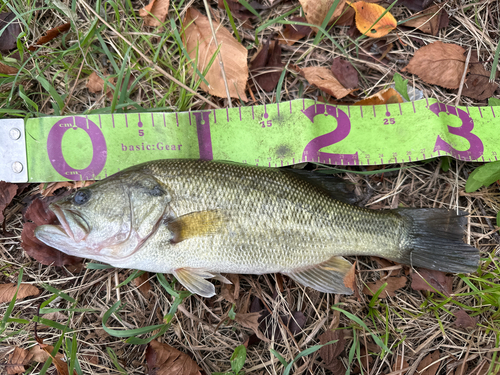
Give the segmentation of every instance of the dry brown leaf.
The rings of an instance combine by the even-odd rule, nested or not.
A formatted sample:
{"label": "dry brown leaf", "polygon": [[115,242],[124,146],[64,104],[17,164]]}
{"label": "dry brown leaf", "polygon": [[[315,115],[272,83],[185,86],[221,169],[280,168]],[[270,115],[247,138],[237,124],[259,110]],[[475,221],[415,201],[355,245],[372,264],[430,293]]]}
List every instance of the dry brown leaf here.
{"label": "dry brown leaf", "polygon": [[415,52],[414,56],[406,67],[401,70],[404,72],[409,72],[418,75],[425,83],[434,84],[447,88],[452,89],[458,88],[464,71],[465,63],[464,49],[456,44],[448,44],[438,41],[421,48]]}
{"label": "dry brown leaf", "polygon": [[346,96],[355,90],[351,89],[347,89],[341,85],[339,81],[334,77],[330,69],[321,67],[311,67],[307,68],[303,68],[300,73],[306,78],[309,83],[314,85],[326,93],[333,96],[338,99],[342,98]]}
{"label": "dry brown leaf", "polygon": [[[54,357],[52,354],[54,347],[50,345],[43,343],[43,339],[39,338],[40,337],[35,336],[36,341],[38,342],[38,346],[45,352],[48,357],[52,358],[52,362],[56,368],[58,375],[69,375],[68,363],[64,360],[64,356],[58,352]],[[34,358],[41,359],[45,357],[45,356],[38,353],[32,352],[33,356],[33,360],[38,361]],[[73,370],[73,375],[78,375],[76,371],[77,370]]]}
{"label": "dry brown leaf", "polygon": [[369,106],[373,105],[377,105],[397,103],[401,103],[404,101],[400,94],[396,90],[392,88],[388,88],[380,91],[379,92],[368,97],[353,104],[354,105]]}
{"label": "dry brown leaf", "polygon": [[173,374],[178,375],[201,375],[201,369],[193,359],[192,359],[186,354],[178,350],[167,344],[158,342],[157,340],[153,340],[148,345],[145,356],[148,368],[148,375],[169,375]]}
{"label": "dry brown leaf", "polygon": [[39,186],[40,193],[44,198],[46,197],[53,196],[55,191],[61,188],[64,188],[68,190],[73,189],[77,189],[82,187],[89,186],[96,181],[64,181],[60,182],[41,183]]}
{"label": "dry brown leaf", "polygon": [[[35,346],[30,349],[30,354],[32,355],[32,359],[34,362],[43,363],[47,361],[50,357],[49,352],[50,354],[54,350],[53,346],[44,344],[42,345],[46,345],[45,349],[43,349],[38,345]],[[64,357],[62,353],[57,353],[55,357],[63,359]]]}
{"label": "dry brown leaf", "polygon": [[146,298],[148,298],[151,287],[151,285],[149,281],[149,274],[150,273],[146,272],[140,276],[134,279],[134,284]]}
{"label": "dry brown leaf", "polygon": [[387,282],[387,285],[383,291],[379,294],[378,298],[387,298],[388,296],[395,297],[395,291],[400,289],[404,287],[407,283],[407,279],[404,275],[400,277],[389,277],[386,279],[382,279],[375,281],[377,282],[367,284],[363,289],[363,293],[373,296],[380,288],[383,284]]}
{"label": "dry brown leaf", "polygon": [[[286,24],[283,31],[281,33],[283,37],[278,39],[280,43],[286,44],[291,46],[296,42],[304,37],[309,35],[312,31],[311,27],[307,26],[300,25]],[[298,22],[307,23],[306,19],[303,17],[295,17],[290,19],[290,21],[294,22]]]}
{"label": "dry brown leaf", "polygon": [[[321,26],[330,9],[335,1],[336,0],[298,0],[301,4],[307,20],[311,24]],[[329,21],[330,24],[333,20],[341,15],[346,0],[340,0],[335,11]],[[317,27],[312,29],[316,32],[318,31]]]}
{"label": "dry brown leaf", "polygon": [[222,297],[229,302],[235,304],[239,297],[240,287],[240,276],[237,274],[229,274],[225,276],[230,280],[232,284],[228,284],[224,283],[222,284],[221,293],[221,297]]}
{"label": "dry brown leaf", "polygon": [[[248,53],[247,49],[233,37],[229,31],[217,22],[213,22],[213,27],[216,32],[216,37],[219,44],[227,82],[230,95],[233,98],[239,98],[244,101],[248,101],[245,91],[248,75],[247,57]],[[201,73],[205,70],[217,49],[217,47],[213,41],[212,33],[208,18],[193,8],[188,8],[182,25],[186,28],[183,37],[183,41],[188,52],[193,62],[197,59],[197,68]],[[218,58],[217,56],[214,62],[204,77],[210,86],[208,86],[202,81],[200,87],[206,92],[219,97],[226,98],[226,90]],[[189,63],[189,68],[192,73],[192,65]]]}
{"label": "dry brown leaf", "polygon": [[150,3],[139,11],[139,15],[143,18],[145,25],[154,27],[161,26],[165,21],[168,14],[169,6],[169,0],[152,0]]}
{"label": "dry brown leaf", "polygon": [[413,27],[418,29],[425,33],[433,35],[437,35],[440,27],[441,21],[441,13],[443,12],[438,5],[434,5],[418,13],[413,15],[410,20],[406,21],[402,25],[409,27]]}
{"label": "dry brown leaf", "polygon": [[332,63],[331,71],[335,78],[340,82],[342,86],[353,89],[358,87],[359,80],[358,76],[358,72],[356,70],[350,62],[344,59],[340,58],[335,58]]}
{"label": "dry brown leaf", "polygon": [[58,311],[54,311],[56,312],[53,312],[42,315],[42,318],[49,320],[56,321],[64,321],[68,319],[68,317],[64,314]]}
{"label": "dry brown leaf", "polygon": [[397,22],[390,12],[386,12],[381,19],[379,19],[386,10],[386,9],[379,5],[363,1],[351,2],[346,2],[352,7],[353,7],[356,13],[355,19],[358,30],[363,34],[369,37],[375,38],[379,38],[384,36],[397,27]]}
{"label": "dry brown leaf", "polygon": [[261,314],[260,312],[252,312],[250,313],[236,313],[235,317],[235,321],[239,324],[244,327],[252,330],[256,334],[258,338],[266,342],[271,342],[259,329]]}
{"label": "dry brown leaf", "polygon": [[419,274],[412,272],[412,278],[411,289],[417,290],[434,292],[436,291],[427,284],[428,283],[434,288],[447,296],[451,295],[452,289],[453,278],[448,276],[443,272],[434,270],[422,269],[422,268],[418,270]]}
{"label": "dry brown leaf", "polygon": [[16,184],[10,183],[8,182],[0,181],[0,226],[1,226],[4,220],[4,216],[3,214],[5,209],[10,203],[16,194],[18,187]]}
{"label": "dry brown leaf", "polygon": [[[7,284],[0,284],[0,303],[6,302],[10,302],[14,296],[16,292],[17,288],[17,284],[9,283]],[[25,298],[29,296],[37,296],[40,294],[40,290],[36,287],[30,284],[26,284],[20,283],[19,290],[17,294],[16,300],[20,300]]]}
{"label": "dry brown leaf", "polygon": [[8,361],[6,365],[7,373],[9,375],[24,373],[26,370],[24,366],[28,365],[31,362],[32,356],[30,352],[26,350],[16,346],[13,352],[9,356]]}
{"label": "dry brown leaf", "polygon": [[60,224],[54,213],[48,207],[51,200],[54,200],[54,196],[43,201],[37,198],[28,207],[24,215],[25,221],[34,221],[25,223],[21,235],[22,240],[21,245],[28,255],[43,264],[47,265],[64,266],[74,266],[72,271],[77,272],[83,268],[83,259],[65,254],[54,248],[50,247],[39,240],[34,236],[34,231],[37,226],[47,224]]}
{"label": "dry brown leaf", "polygon": [[420,11],[426,8],[431,4],[433,3],[433,0],[398,0],[398,5],[403,5],[407,7],[409,9],[413,11]]}
{"label": "dry brown leaf", "polygon": [[489,82],[490,73],[484,68],[482,63],[478,61],[477,56],[473,51],[469,63],[469,71],[462,91],[462,95],[479,100],[484,100],[493,96],[494,93],[499,86],[496,82]]}
{"label": "dry brown leaf", "polygon": [[[96,72],[92,72],[89,78],[86,86],[91,93],[98,93],[103,92],[105,85],[103,78],[99,77],[99,76]],[[110,87],[108,86],[107,85],[106,95],[110,101],[113,97],[113,93]],[[114,85],[115,83],[115,78],[108,75],[104,77],[109,77],[108,79],[109,82]]]}
{"label": "dry brown leaf", "polygon": [[344,338],[345,330],[326,330],[323,334],[319,336],[320,344],[324,345],[325,344],[333,340],[337,340],[337,342],[324,346],[320,348],[319,353],[324,362],[321,366],[330,370],[334,373],[340,373],[345,370],[343,365],[341,361],[339,361],[338,356],[344,351],[345,345],[345,340]]}
{"label": "dry brown leaf", "polygon": [[264,91],[269,92],[275,89],[280,78],[283,64],[281,62],[281,45],[275,40],[266,39],[268,40],[266,42],[261,44],[253,57],[251,58],[249,66],[254,79]]}
{"label": "dry brown leaf", "polygon": [[28,47],[30,51],[34,51],[36,50],[36,46],[40,46],[49,42],[60,35],[61,34],[68,31],[70,29],[71,25],[70,23],[65,23],[65,24],[55,27],[47,31],[45,35],[39,38],[37,42],[36,41],[35,46]]}
{"label": "dry brown leaf", "polygon": [[435,362],[439,360],[440,356],[439,350],[435,350],[434,352],[430,353],[422,359],[417,368],[417,373],[421,375],[435,375],[440,366],[441,362],[438,362],[429,367],[428,366]]}
{"label": "dry brown leaf", "polygon": [[0,30],[2,30],[0,41],[0,50],[2,53],[6,53],[17,48],[17,38],[21,32],[21,29],[19,19],[16,20],[16,14],[12,12],[8,12],[4,13],[0,13]]}
{"label": "dry brown leaf", "polygon": [[476,326],[478,319],[477,317],[474,318],[468,315],[466,311],[464,309],[460,308],[459,310],[453,313],[456,319],[454,323],[456,327],[461,328],[473,328]]}
{"label": "dry brown leaf", "polygon": [[4,63],[0,63],[0,72],[1,74],[5,74],[12,75],[17,74],[18,70],[19,69],[3,64]]}

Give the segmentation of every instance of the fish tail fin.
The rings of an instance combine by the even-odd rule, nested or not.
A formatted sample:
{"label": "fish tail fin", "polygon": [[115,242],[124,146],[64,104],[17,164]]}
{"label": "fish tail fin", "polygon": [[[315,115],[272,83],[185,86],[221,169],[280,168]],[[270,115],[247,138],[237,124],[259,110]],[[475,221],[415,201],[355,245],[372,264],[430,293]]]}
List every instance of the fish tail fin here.
{"label": "fish tail fin", "polygon": [[477,271],[480,255],[478,249],[463,242],[464,228],[467,221],[467,213],[462,211],[458,213],[452,210],[442,209],[421,209],[401,208],[396,210],[399,214],[410,219],[411,225],[407,243],[403,247],[400,258],[391,260],[418,267],[453,273],[467,273]]}

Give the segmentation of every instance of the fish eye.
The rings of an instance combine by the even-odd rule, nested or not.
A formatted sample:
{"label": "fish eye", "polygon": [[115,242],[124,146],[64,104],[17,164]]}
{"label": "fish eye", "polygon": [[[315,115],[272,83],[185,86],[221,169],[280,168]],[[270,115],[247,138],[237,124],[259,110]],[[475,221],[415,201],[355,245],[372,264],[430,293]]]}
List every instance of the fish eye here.
{"label": "fish eye", "polygon": [[90,191],[86,190],[79,190],[75,195],[73,199],[74,203],[78,205],[81,205],[85,203],[90,199],[91,193]]}

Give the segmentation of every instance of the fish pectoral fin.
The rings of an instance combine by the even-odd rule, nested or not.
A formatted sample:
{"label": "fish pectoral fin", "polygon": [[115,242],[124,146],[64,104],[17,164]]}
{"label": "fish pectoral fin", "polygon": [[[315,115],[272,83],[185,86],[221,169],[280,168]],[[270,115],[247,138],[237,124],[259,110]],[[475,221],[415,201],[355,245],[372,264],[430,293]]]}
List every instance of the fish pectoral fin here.
{"label": "fish pectoral fin", "polygon": [[297,282],[305,286],[308,286],[321,292],[341,294],[352,294],[354,291],[344,285],[344,279],[351,268],[351,263],[342,257],[332,257],[327,261],[306,269],[302,269],[284,274],[288,276]]}
{"label": "fish pectoral fin", "polygon": [[224,221],[224,216],[218,210],[209,210],[207,211],[202,211],[189,213],[170,220],[167,223],[167,227],[174,235],[172,240],[174,243],[178,243],[189,238],[212,234],[219,232],[222,228]]}
{"label": "fish pectoral fin", "polygon": [[214,277],[215,275],[203,269],[194,268],[190,268],[186,267],[175,270],[173,273],[176,278],[186,289],[192,293],[197,294],[203,297],[211,297],[215,295],[215,288],[213,284],[205,279]]}

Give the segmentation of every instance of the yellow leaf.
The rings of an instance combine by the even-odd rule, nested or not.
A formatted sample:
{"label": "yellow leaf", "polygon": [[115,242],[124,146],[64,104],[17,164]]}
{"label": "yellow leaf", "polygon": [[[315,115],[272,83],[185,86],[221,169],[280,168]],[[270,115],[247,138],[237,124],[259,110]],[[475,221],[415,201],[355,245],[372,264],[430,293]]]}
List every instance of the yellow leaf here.
{"label": "yellow leaf", "polygon": [[379,5],[362,1],[347,3],[355,10],[356,14],[355,21],[356,19],[356,25],[359,31],[369,37],[376,38],[382,37],[386,35],[397,26],[397,20],[388,12],[374,25],[377,20],[386,10],[386,9]]}
{"label": "yellow leaf", "polygon": [[403,103],[403,99],[399,93],[393,88],[389,88],[380,91],[366,98],[353,104],[356,105],[364,106],[371,105],[378,105],[398,103]]}
{"label": "yellow leaf", "polygon": [[[229,31],[217,22],[213,20],[213,27],[215,31],[217,41],[219,45],[230,95],[233,98],[239,98],[244,101],[248,101],[245,92],[246,85],[248,78],[248,70],[247,59],[248,53],[247,49],[234,38]],[[211,29],[208,18],[193,8],[188,8],[183,24],[186,29],[184,30],[183,41],[190,56],[193,61],[197,61],[197,68],[202,73],[208,66],[217,49],[216,43],[214,43]],[[204,76],[209,85],[208,87],[203,81],[200,86],[202,90],[216,96],[226,98],[226,90],[218,57],[216,57],[210,68]],[[192,71],[192,64],[188,64],[191,71]]]}

